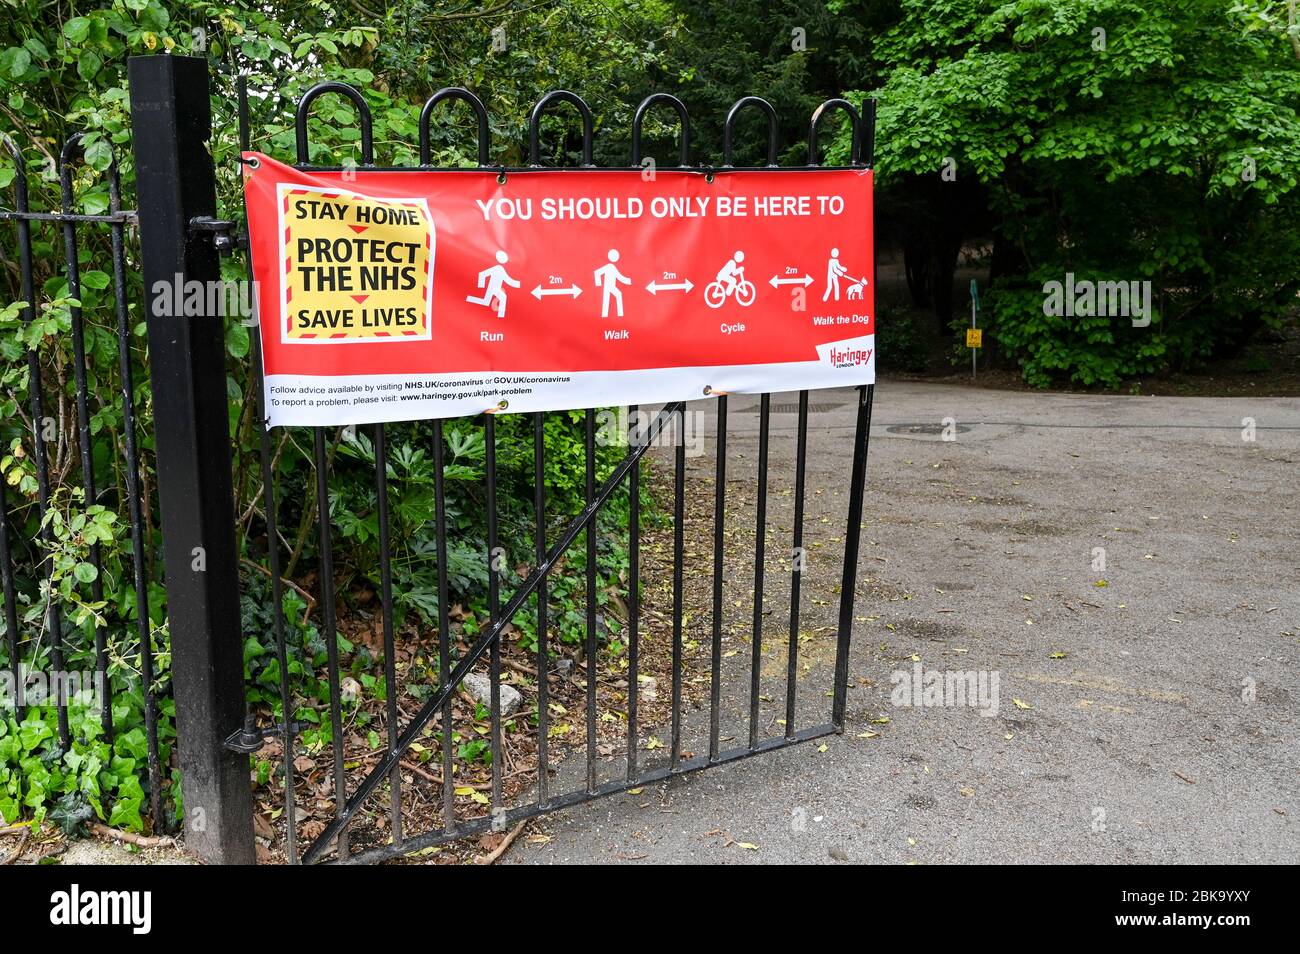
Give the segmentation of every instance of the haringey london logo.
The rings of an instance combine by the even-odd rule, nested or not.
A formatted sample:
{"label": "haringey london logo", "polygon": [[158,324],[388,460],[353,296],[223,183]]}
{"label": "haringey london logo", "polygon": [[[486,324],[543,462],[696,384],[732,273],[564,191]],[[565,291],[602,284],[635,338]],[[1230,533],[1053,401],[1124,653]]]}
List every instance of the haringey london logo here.
{"label": "haringey london logo", "polygon": [[842,347],[832,346],[829,351],[830,362],[837,368],[861,366],[869,362],[874,349],[870,348]]}

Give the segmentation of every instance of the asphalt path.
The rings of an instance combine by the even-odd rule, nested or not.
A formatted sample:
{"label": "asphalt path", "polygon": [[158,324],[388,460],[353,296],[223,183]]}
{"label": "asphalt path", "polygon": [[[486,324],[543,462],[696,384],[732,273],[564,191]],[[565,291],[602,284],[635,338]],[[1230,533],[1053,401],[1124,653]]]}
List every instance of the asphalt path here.
{"label": "asphalt path", "polygon": [[[1181,398],[1027,393],[883,380],[875,396],[844,733],[558,812],[539,823],[548,839],[520,839],[506,863],[824,862],[953,863],[1294,863],[1300,856],[1297,717],[1300,689],[1300,400],[1279,398]],[[808,554],[799,660],[799,726],[826,722],[855,407],[853,391],[813,391],[808,453]],[[742,744],[747,735],[755,468],[758,426],[757,398],[729,398],[726,602],[729,611],[723,684],[723,747]],[[761,719],[764,738],[782,733],[795,395],[773,399]],[[946,679],[951,691],[900,697],[900,674]],[[689,712],[687,745],[703,753],[708,712]],[[712,431],[704,455],[690,460],[691,480],[712,481]],[[697,401],[695,419],[711,430],[715,405]],[[956,679],[985,689],[962,699]],[[671,467],[670,454],[655,449],[656,466]]]}

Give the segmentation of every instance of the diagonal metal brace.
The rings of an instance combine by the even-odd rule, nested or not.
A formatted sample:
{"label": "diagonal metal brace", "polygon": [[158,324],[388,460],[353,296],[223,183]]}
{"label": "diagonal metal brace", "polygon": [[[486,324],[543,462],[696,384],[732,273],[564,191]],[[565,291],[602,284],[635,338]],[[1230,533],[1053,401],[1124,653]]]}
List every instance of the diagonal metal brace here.
{"label": "diagonal metal brace", "polygon": [[441,688],[429,698],[407,725],[391,749],[361,782],[339,815],[330,822],[301,858],[304,864],[314,863],[328,847],[354,820],[356,813],[383,780],[388,778],[402,756],[427,724],[511,622],[513,617],[535,591],[554,564],[567,550],[583,530],[593,523],[596,514],[674,416],[684,410],[684,402],[676,402],[660,411],[641,441],[615,468],[589,504],[573,519],[559,539],[510,599],[491,628],[481,636],[461,659]]}

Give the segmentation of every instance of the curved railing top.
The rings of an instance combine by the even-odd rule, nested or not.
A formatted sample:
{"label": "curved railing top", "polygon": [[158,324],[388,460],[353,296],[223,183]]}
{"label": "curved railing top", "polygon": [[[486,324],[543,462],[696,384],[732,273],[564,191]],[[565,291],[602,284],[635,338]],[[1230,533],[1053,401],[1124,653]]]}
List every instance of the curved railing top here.
{"label": "curved railing top", "polygon": [[639,105],[634,115],[632,126],[631,158],[633,166],[639,166],[642,161],[642,128],[645,115],[653,107],[661,104],[671,106],[679,117],[680,139],[679,167],[689,167],[690,125],[689,113],[686,106],[679,98],[667,93],[655,93],[645,98]]}
{"label": "curved railing top", "polygon": [[815,109],[810,119],[807,162],[809,166],[820,166],[818,146],[818,130],[821,119],[830,111],[838,109],[850,116],[851,127],[850,164],[857,165],[860,161],[860,148],[861,118],[856,108],[849,101],[839,98],[833,98],[825,101]]}
{"label": "curved railing top", "polygon": [[768,132],[767,139],[767,167],[777,167],[777,149],[778,121],[775,109],[763,98],[755,96],[746,96],[737,101],[728,112],[724,125],[724,156],[723,167],[728,168],[732,167],[733,139],[733,128],[737,117],[744,109],[752,107],[760,110],[767,119]]}
{"label": "curved railing top", "polygon": [[302,96],[298,104],[295,120],[297,163],[302,166],[310,163],[307,122],[311,105],[316,99],[325,94],[334,93],[348,98],[358,110],[360,127],[362,165],[374,165],[372,125],[372,117],[368,104],[360,91],[345,83],[330,81],[315,85]]}
{"label": "curved railing top", "polygon": [[579,112],[583,122],[582,167],[593,167],[593,146],[594,118],[591,110],[584,100],[575,93],[567,90],[553,90],[541,97],[530,114],[529,127],[529,161],[531,167],[540,167],[540,123],[542,115],[553,102],[564,102],[573,105]]}
{"label": "curved railing top", "polygon": [[426,101],[420,115],[419,130],[420,165],[429,166],[431,159],[430,120],[434,109],[441,103],[447,100],[459,100],[469,105],[475,115],[477,123],[477,145],[478,165],[483,168],[489,164],[490,152],[490,137],[488,117],[485,105],[480,98],[468,89],[461,87],[446,87],[437,91]]}
{"label": "curved railing top", "polygon": [[[864,100],[861,111],[845,98],[831,98],[820,104],[810,116],[807,167],[821,167],[818,137],[822,120],[832,111],[847,113],[851,123],[849,165],[873,168],[876,108],[875,99]],[[352,85],[334,81],[318,83],[302,95],[297,105],[295,121],[297,165],[310,165],[310,147],[307,128],[311,104],[328,92],[346,97],[358,110],[361,141],[361,161],[364,166],[374,166],[372,116],[364,95]],[[430,95],[419,116],[419,165],[427,168],[432,160],[431,121],[434,110],[449,99],[464,102],[473,111],[477,128],[477,165],[482,168],[490,166],[490,123],[485,103],[472,91],[463,87],[445,87]],[[567,103],[577,110],[582,122],[581,168],[593,168],[594,115],[586,102],[575,92],[561,89],[546,92],[531,109],[528,124],[528,167],[541,168],[540,124],[544,113],[556,103]],[[679,168],[690,167],[691,124],[688,108],[679,97],[662,91],[646,97],[638,106],[632,119],[631,164],[638,167],[643,160],[643,126],[646,115],[656,106],[668,106],[676,112],[679,122]],[[761,111],[767,125],[764,168],[777,168],[779,123],[775,107],[759,96],[744,96],[731,106],[724,121],[722,169],[733,168],[735,124],[746,109]],[[82,138],[78,133],[64,147],[64,166],[70,151]],[[5,146],[18,157],[22,156],[15,143],[5,135]]]}

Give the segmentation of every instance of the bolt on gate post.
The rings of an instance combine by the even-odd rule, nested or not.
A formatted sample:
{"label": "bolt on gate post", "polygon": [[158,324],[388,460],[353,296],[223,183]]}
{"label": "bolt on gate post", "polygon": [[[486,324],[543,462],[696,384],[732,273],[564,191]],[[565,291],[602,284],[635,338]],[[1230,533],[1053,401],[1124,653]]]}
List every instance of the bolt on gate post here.
{"label": "bolt on gate post", "polygon": [[146,314],[155,423],[156,455],[178,740],[187,843],[203,860],[215,863],[254,863],[252,804],[247,755],[227,750],[224,738],[243,721],[245,703],[222,315],[181,316],[155,315],[153,290],[160,281],[169,291],[175,281],[215,281],[220,278],[218,255],[210,234],[193,230],[191,220],[215,213],[215,174],[207,146],[211,133],[208,63],[200,58],[158,55],[130,58],[129,75]]}

